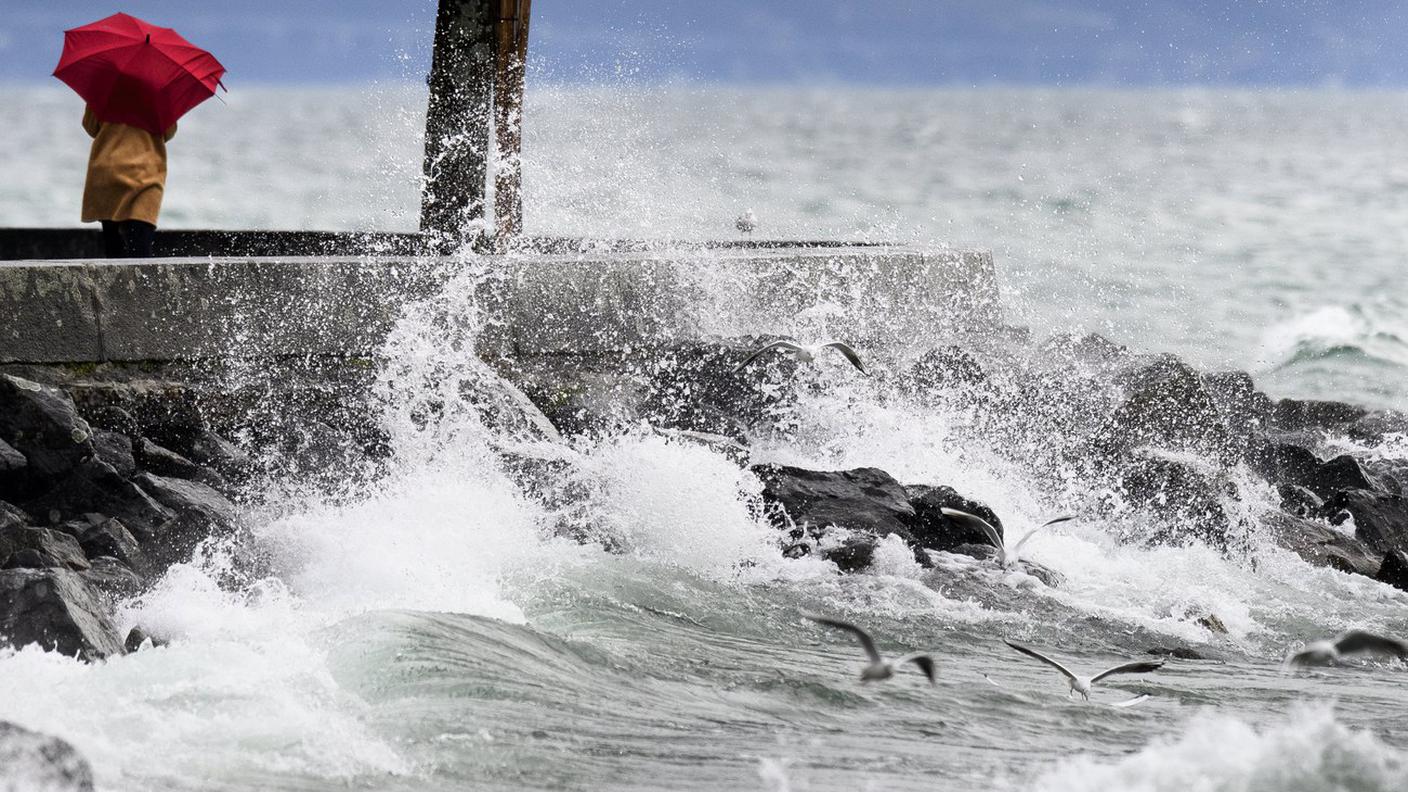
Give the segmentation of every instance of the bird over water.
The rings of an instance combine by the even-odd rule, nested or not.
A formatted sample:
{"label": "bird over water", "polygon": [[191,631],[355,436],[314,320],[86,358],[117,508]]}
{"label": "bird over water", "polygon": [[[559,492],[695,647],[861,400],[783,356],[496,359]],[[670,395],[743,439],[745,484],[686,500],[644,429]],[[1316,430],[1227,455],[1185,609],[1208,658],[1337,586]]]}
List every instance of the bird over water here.
{"label": "bird over water", "polygon": [[920,668],[929,680],[931,685],[936,683],[935,665],[931,656],[924,653],[913,653],[904,655],[893,660],[887,660],[879,652],[871,636],[863,629],[849,622],[813,614],[803,613],[805,617],[820,624],[849,632],[857,638],[868,657],[869,663],[862,671],[861,682],[886,680],[894,676],[899,666],[912,662]]}

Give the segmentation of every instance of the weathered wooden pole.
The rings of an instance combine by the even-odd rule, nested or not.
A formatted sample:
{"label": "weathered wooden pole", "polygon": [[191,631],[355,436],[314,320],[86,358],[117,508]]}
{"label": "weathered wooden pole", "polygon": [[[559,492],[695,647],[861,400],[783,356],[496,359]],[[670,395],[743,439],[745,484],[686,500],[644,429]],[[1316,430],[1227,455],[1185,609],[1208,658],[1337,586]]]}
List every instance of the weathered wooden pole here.
{"label": "weathered wooden pole", "polygon": [[451,249],[485,235],[485,211],[495,53],[495,27],[499,0],[439,0],[435,27],[425,139],[424,182],[420,226],[439,250]]}
{"label": "weathered wooden pole", "polygon": [[495,175],[495,229],[500,244],[522,232],[521,157],[523,98],[531,0],[499,0],[496,36],[495,95],[495,121],[497,152]]}

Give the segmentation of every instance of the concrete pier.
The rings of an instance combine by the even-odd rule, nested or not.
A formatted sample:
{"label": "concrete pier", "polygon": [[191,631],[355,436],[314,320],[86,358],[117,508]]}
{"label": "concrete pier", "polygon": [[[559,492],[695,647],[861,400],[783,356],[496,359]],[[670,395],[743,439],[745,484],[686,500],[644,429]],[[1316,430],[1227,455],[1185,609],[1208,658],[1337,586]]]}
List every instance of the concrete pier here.
{"label": "concrete pier", "polygon": [[1000,317],[992,255],[982,251],[926,251],[888,247],[720,249],[551,255],[529,254],[471,258],[363,257],[194,258],[9,262],[0,267],[0,363],[83,363],[314,356],[373,355],[410,304],[452,287],[470,290],[490,321],[479,336],[479,355],[489,358],[611,353],[661,342],[725,336],[805,333],[861,341],[939,342],[993,325]]}

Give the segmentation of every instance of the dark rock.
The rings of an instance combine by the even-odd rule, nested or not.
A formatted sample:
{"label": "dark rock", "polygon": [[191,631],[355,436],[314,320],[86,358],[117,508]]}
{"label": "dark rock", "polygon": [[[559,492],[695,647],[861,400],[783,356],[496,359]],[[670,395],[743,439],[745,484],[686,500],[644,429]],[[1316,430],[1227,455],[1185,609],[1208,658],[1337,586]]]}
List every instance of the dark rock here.
{"label": "dark rock", "polygon": [[[766,502],[780,507],[797,526],[808,525],[818,528],[837,526],[881,537],[895,533],[908,541],[913,540],[909,528],[916,516],[903,487],[885,471],[873,467],[839,471],[817,471],[778,465],[758,465],[750,468],[764,484],[763,497]],[[778,527],[788,527],[785,522],[778,522]]]}
{"label": "dark rock", "polygon": [[1233,453],[1235,446],[1216,406],[1196,371],[1173,355],[1162,355],[1143,365],[1121,373],[1119,380],[1129,393],[1097,434],[1095,449],[1111,457],[1121,457],[1142,446],[1151,446],[1171,450],[1187,451],[1201,455],[1222,458]]}
{"label": "dark rock", "polygon": [[143,644],[149,641],[151,648],[158,648],[167,645],[168,641],[156,637],[148,634],[140,627],[133,627],[129,632],[124,642],[124,647],[129,654],[137,651],[142,648]]}
{"label": "dark rock", "polygon": [[24,548],[10,553],[0,565],[0,569],[42,569],[67,568],[63,562],[45,552],[29,548]]}
{"label": "dark rock", "polygon": [[122,644],[96,593],[78,573],[62,569],[17,569],[0,571],[0,637],[18,648],[33,643],[68,656],[80,656],[89,660],[122,654]]}
{"label": "dark rock", "polygon": [[133,453],[133,443],[129,438],[121,434],[105,430],[96,430],[93,436],[93,444],[98,458],[109,465],[123,478],[128,478],[135,472],[136,466]]}
{"label": "dark rock", "polygon": [[25,456],[31,474],[44,478],[53,478],[66,473],[94,454],[90,426],[77,415],[72,401],[62,391],[0,372],[0,439]]}
{"label": "dark rock", "polygon": [[1311,564],[1369,576],[1375,573],[1378,563],[1378,555],[1357,538],[1337,530],[1318,520],[1309,520],[1282,513],[1272,513],[1267,517],[1266,524],[1277,544],[1294,552],[1304,560]]}
{"label": "dark rock", "polygon": [[1205,660],[1209,658],[1188,647],[1154,647],[1147,650],[1145,654],[1188,660]]}
{"label": "dark rock", "polygon": [[[1065,576],[1046,566],[1024,559],[1018,559],[1017,568],[1029,575],[1036,578],[1049,587],[1058,588],[1065,584]],[[981,561],[995,560],[996,548],[984,541],[982,542],[961,544],[947,551],[955,554],[968,556]]]}
{"label": "dark rock", "polygon": [[1293,484],[1303,486],[1313,478],[1315,472],[1322,463],[1314,453],[1304,447],[1290,443],[1273,443],[1264,447],[1249,459],[1250,466],[1267,481],[1277,484]]}
{"label": "dark rock", "polygon": [[1214,614],[1209,613],[1199,617],[1195,620],[1197,624],[1212,633],[1226,635],[1229,631],[1221,619]]}
{"label": "dark rock", "polygon": [[144,587],[143,577],[133,570],[125,563],[111,556],[96,556],[89,559],[92,568],[79,574],[94,590],[106,596],[108,600],[113,602],[131,597],[141,592]]}
{"label": "dark rock", "polygon": [[1378,458],[1361,460],[1361,463],[1367,472],[1371,481],[1377,484],[1378,488],[1390,493],[1402,495],[1408,495],[1408,459],[1390,459]]}
{"label": "dark rock", "polygon": [[1372,490],[1379,489],[1379,482],[1373,480],[1354,456],[1341,455],[1324,463],[1317,467],[1312,478],[1305,484],[1314,492],[1322,498],[1332,497],[1338,491],[1352,489],[1361,489]]}
{"label": "dark rock", "polygon": [[902,385],[909,394],[930,398],[941,392],[963,391],[971,394],[985,389],[988,384],[988,375],[974,356],[962,347],[951,345],[928,350],[909,367],[902,381]]}
{"label": "dark rock", "polygon": [[29,524],[30,519],[28,515],[17,507],[4,501],[0,501],[0,531],[15,526],[21,526]]}
{"label": "dark rock", "polygon": [[88,762],[71,744],[59,738],[33,732],[10,723],[0,721],[0,788],[17,792],[90,792],[94,790],[94,774]]}
{"label": "dark rock", "polygon": [[655,428],[655,433],[678,442],[703,447],[727,458],[741,466],[747,466],[751,453],[749,447],[727,436],[704,432],[674,429],[663,429]]}
{"label": "dark rock", "polygon": [[1408,552],[1397,550],[1386,554],[1374,579],[1408,592]]}
{"label": "dark rock", "polygon": [[1005,535],[1001,519],[986,505],[964,497],[951,487],[943,486],[933,487],[920,485],[904,487],[915,516],[911,529],[916,543],[923,548],[945,551],[966,543],[991,544],[985,534],[972,528],[968,524],[950,519],[942,514],[941,509],[946,508],[960,510],[984,519],[997,529],[999,536]]}
{"label": "dark rock", "polygon": [[1103,367],[1126,360],[1130,355],[1128,348],[1115,343],[1096,333],[1090,333],[1080,337],[1067,333],[1059,333],[1045,340],[1037,351],[1046,356],[1055,356],[1091,366]]}
{"label": "dark rock", "polygon": [[1227,371],[1203,374],[1201,380],[1227,426],[1239,435],[1248,438],[1263,431],[1269,423],[1274,407],[1273,401],[1263,393],[1257,390],[1249,373],[1238,371]]}
{"label": "dark rock", "polygon": [[0,532],[0,557],[6,557],[25,551],[33,551],[21,561],[11,564],[9,560],[4,561],[9,566],[22,566],[34,568],[44,568],[52,566],[60,566],[82,571],[90,566],[77,540],[63,532],[37,527],[11,527]]}
{"label": "dark rock", "polygon": [[199,478],[204,469],[192,461],[149,440],[142,438],[134,446],[136,462],[144,470],[160,476],[195,480]]}
{"label": "dark rock", "polygon": [[80,409],[81,415],[96,429],[101,429],[120,434],[131,438],[140,436],[140,428],[134,417],[125,409],[115,406],[100,406],[89,409]]}
{"label": "dark rock", "polygon": [[1324,509],[1326,515],[1335,523],[1343,522],[1345,513],[1354,518],[1356,536],[1370,548],[1380,553],[1395,551],[1408,551],[1408,501],[1402,496],[1359,489],[1340,492],[1326,501]]}
{"label": "dark rock", "polygon": [[639,417],[658,427],[719,434],[738,440],[746,438],[751,427],[771,422],[780,407],[794,397],[792,389],[768,389],[765,384],[776,380],[778,373],[790,377],[798,368],[797,362],[784,354],[761,359],[742,371],[734,370],[754,346],[705,342],[697,344],[683,344],[660,350],[655,358],[641,365],[646,383],[639,405]]}
{"label": "dark rock", "polygon": [[1345,427],[1346,434],[1354,440],[1373,446],[1379,445],[1388,434],[1408,434],[1408,415],[1397,411],[1387,410],[1377,410],[1363,415]]}
{"label": "dark rock", "polygon": [[1309,489],[1301,485],[1295,484],[1281,484],[1277,486],[1277,491],[1281,498],[1280,507],[1288,513],[1299,517],[1308,518],[1317,516],[1322,513],[1324,502],[1321,498]]}
{"label": "dark rock", "polygon": [[145,542],[158,533],[175,515],[151,497],[143,488],[119,475],[111,466],[93,458],[79,466],[46,493],[27,505],[29,512],[43,514],[48,513],[57,514],[56,522],[62,522],[82,514],[95,512],[117,518],[141,541]]}
{"label": "dark rock", "polygon": [[826,549],[823,553],[823,558],[836,564],[838,570],[844,573],[853,573],[863,571],[871,565],[879,540],[871,533],[863,533],[846,538],[838,546]]}
{"label": "dark rock", "polygon": [[236,525],[238,512],[237,507],[213,488],[199,482],[162,477],[144,471],[132,479],[164,507],[176,515],[151,541],[143,541],[143,548],[159,567],[187,560],[196,546],[217,530],[228,530]]}
{"label": "dark rock", "polygon": [[90,558],[105,556],[116,558],[141,575],[151,574],[152,568],[151,563],[135,538],[117,518],[109,518],[83,528],[76,536],[85,554]]}
{"label": "dark rock", "polygon": [[0,481],[3,481],[3,477],[20,474],[28,464],[26,457],[0,438]]}
{"label": "dark rock", "polygon": [[1272,415],[1272,423],[1275,428],[1285,431],[1295,431],[1307,429],[1317,429],[1338,428],[1363,418],[1370,412],[1365,408],[1333,401],[1283,399],[1275,404]]}
{"label": "dark rock", "polygon": [[1130,458],[1123,469],[1120,481],[1121,491],[1129,503],[1147,512],[1156,528],[1153,534],[1142,538],[1155,543],[1178,545],[1195,540],[1226,551],[1232,542],[1231,530],[1233,523],[1221,501],[1222,497],[1229,495],[1226,484],[1217,480],[1212,474],[1198,469],[1181,460],[1153,455],[1138,455]]}

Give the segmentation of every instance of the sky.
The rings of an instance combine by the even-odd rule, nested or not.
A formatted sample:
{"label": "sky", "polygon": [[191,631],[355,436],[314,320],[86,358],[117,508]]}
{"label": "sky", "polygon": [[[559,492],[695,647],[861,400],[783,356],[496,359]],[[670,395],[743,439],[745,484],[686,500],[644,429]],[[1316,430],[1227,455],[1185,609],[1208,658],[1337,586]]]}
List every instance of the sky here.
{"label": "sky", "polygon": [[[1167,86],[1178,85],[1408,87],[1408,0],[535,0],[529,52],[534,78],[548,82],[667,81],[784,84]],[[120,10],[175,29],[216,54],[229,69],[226,83],[339,83],[422,79],[427,68],[436,0],[131,0],[121,5],[88,0],[0,0],[0,83],[47,81],[62,47],[62,31]]]}

